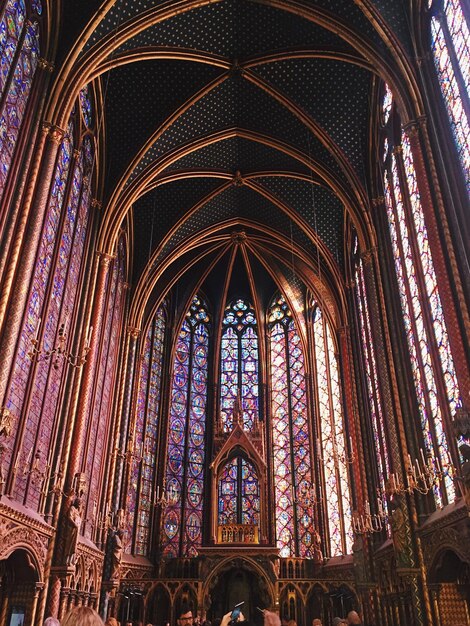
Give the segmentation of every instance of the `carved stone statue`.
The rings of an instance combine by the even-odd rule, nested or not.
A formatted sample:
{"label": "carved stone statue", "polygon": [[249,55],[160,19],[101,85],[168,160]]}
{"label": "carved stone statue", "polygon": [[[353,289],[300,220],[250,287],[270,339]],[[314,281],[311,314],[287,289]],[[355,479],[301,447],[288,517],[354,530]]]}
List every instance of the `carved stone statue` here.
{"label": "carved stone statue", "polygon": [[405,519],[400,499],[395,496],[390,502],[390,506],[392,510],[390,521],[392,533],[392,539],[398,564],[406,560],[405,557],[404,551],[406,543],[406,530]]}
{"label": "carved stone statue", "polygon": [[111,570],[110,579],[113,580],[119,579],[121,560],[122,562],[123,544],[122,540],[124,534],[122,529],[118,528],[117,530],[112,531],[110,542],[111,566]]}
{"label": "carved stone statue", "polygon": [[13,423],[13,417],[8,408],[2,408],[0,411],[0,436],[4,436],[6,438],[10,437],[12,429]]}
{"label": "carved stone statue", "polygon": [[75,496],[71,498],[71,499],[66,512],[64,548],[64,557],[66,565],[74,565],[75,563],[77,542],[82,520],[81,513],[81,501],[79,497]]}

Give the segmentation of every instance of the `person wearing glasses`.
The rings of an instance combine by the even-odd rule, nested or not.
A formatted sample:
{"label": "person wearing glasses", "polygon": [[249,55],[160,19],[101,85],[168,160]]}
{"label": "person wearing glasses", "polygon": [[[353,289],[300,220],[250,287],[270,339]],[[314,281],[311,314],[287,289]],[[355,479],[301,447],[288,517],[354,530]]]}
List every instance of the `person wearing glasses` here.
{"label": "person wearing glasses", "polygon": [[193,626],[194,618],[191,606],[187,603],[183,603],[180,608],[177,614],[177,626]]}

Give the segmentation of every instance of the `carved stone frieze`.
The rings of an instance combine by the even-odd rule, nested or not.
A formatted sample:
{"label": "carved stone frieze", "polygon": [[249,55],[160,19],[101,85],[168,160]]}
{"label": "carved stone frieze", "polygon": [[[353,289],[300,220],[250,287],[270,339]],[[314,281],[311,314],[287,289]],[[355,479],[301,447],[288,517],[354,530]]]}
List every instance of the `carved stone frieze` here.
{"label": "carved stone frieze", "polygon": [[33,558],[38,572],[39,581],[44,581],[44,566],[46,561],[48,544],[50,540],[50,536],[44,535],[25,525],[17,522],[17,521],[0,516],[0,560],[8,558],[16,549],[27,550]]}
{"label": "carved stone frieze", "polygon": [[432,534],[426,535],[426,540],[422,541],[423,551],[423,555],[426,567],[429,571],[441,553],[446,550],[450,550],[456,553],[462,561],[470,562],[470,536],[467,529],[460,526],[436,529]]}

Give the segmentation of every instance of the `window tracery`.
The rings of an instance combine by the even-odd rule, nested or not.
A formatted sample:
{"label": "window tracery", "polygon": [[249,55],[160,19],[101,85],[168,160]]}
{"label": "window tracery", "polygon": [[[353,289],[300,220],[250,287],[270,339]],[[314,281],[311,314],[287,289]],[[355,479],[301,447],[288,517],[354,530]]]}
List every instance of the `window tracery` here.
{"label": "window tracery", "polygon": [[221,343],[221,377],[220,384],[221,390],[220,407],[222,424],[225,431],[231,430],[232,425],[233,409],[239,393],[240,395],[243,418],[243,426],[245,430],[252,430],[255,422],[259,418],[258,397],[258,343],[256,319],[253,308],[241,298],[226,307],[223,322],[223,331]]}
{"label": "window tracery", "polygon": [[[444,315],[425,224],[409,140],[405,131],[400,132],[400,145],[393,149],[391,143],[386,145],[384,180],[384,195],[401,305],[423,435],[425,454],[430,452],[436,472],[443,471],[443,479],[434,488],[434,497],[438,507],[455,499],[455,488],[450,474],[451,458],[444,423],[446,414],[453,414],[459,405],[460,395]],[[446,394],[439,391],[442,384]]]}
{"label": "window tracery", "polygon": [[[32,14],[28,20],[28,11],[24,0],[7,0],[0,21],[0,198],[2,197],[13,158],[15,147],[20,133],[27,104],[39,57],[39,24]],[[39,1],[32,5],[33,13],[40,14],[42,9]]]}
{"label": "window tracery", "polygon": [[152,494],[154,488],[157,457],[157,431],[159,422],[162,370],[166,317],[166,310],[162,305],[157,311],[147,331],[140,370],[136,420],[136,446],[140,453],[142,461],[138,458],[134,459],[131,471],[131,477],[127,501],[127,509],[130,514],[130,527],[135,526],[135,544],[134,553],[146,556],[149,548]]}
{"label": "window tracery", "polygon": [[209,317],[206,305],[199,296],[195,296],[188,311],[177,338],[172,377],[167,453],[166,488],[176,495],[175,500],[168,505],[163,513],[162,536],[162,551],[167,556],[194,556],[202,538],[203,491],[204,477],[207,388],[207,368],[209,341]]}
{"label": "window tracery", "polygon": [[268,314],[272,396],[273,461],[274,469],[277,544],[283,557],[295,556],[312,557],[312,536],[313,512],[311,503],[304,500],[302,495],[312,488],[312,465],[310,449],[311,435],[308,414],[304,356],[300,338],[290,310],[284,298],[280,296],[273,303]]}
{"label": "window tracery", "polygon": [[[59,151],[41,238],[37,253],[35,270],[31,280],[30,291],[13,367],[10,376],[10,385],[6,397],[6,404],[13,414],[19,417],[27,414],[29,419],[17,421],[19,447],[14,465],[28,471],[31,463],[31,454],[27,455],[26,451],[37,450],[41,471],[45,471],[49,463],[47,442],[52,445],[53,426],[59,412],[60,399],[63,392],[62,380],[67,371],[63,360],[55,359],[33,363],[28,354],[34,336],[45,350],[51,350],[56,344],[62,323],[67,334],[72,326],[83,263],[88,226],[91,195],[90,183],[93,164],[93,149],[91,137],[85,137],[78,151],[74,152],[75,137],[79,135],[76,119],[73,115]],[[28,489],[28,501],[39,508],[42,486],[39,481],[29,481],[25,472],[17,472],[14,493],[17,498],[25,497]]]}
{"label": "window tracery", "polygon": [[312,304],[312,314],[314,345],[314,358],[316,373],[316,390],[318,397],[320,436],[315,444],[323,473],[324,489],[324,505],[328,526],[330,556],[336,556],[352,552],[353,538],[351,519],[351,501],[348,470],[348,460],[340,383],[339,364],[330,326],[317,303]]}
{"label": "window tracery", "polygon": [[431,8],[431,46],[441,91],[444,101],[465,177],[468,191],[470,192],[470,100],[468,91],[470,83],[470,31],[462,3],[458,0],[440,0],[434,2]]}
{"label": "window tracery", "polygon": [[259,480],[254,465],[242,456],[237,456],[228,461],[224,467],[219,478],[218,493],[218,522],[219,526],[231,524],[259,525],[260,498],[259,489]]}

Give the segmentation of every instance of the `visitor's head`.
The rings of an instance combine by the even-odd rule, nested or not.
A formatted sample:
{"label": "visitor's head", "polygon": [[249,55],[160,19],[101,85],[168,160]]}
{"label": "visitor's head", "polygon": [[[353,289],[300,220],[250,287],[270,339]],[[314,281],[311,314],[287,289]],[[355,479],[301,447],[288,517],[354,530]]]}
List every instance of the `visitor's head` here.
{"label": "visitor's head", "polygon": [[320,619],[318,618],[314,618],[312,621],[312,626],[322,626],[322,623]]}
{"label": "visitor's head", "polygon": [[192,626],[194,618],[193,616],[192,607],[187,603],[182,603],[177,613],[177,626]]}
{"label": "visitor's head", "polygon": [[43,625],[44,626],[60,626],[60,622],[57,618],[53,617],[48,617],[44,620]]}
{"label": "visitor's head", "polygon": [[357,612],[353,610],[348,613],[347,620],[347,624],[350,625],[361,625],[362,623],[361,619]]}
{"label": "visitor's head", "polygon": [[62,623],[62,626],[104,626],[102,619],[96,611],[90,607],[80,606],[72,609],[65,617]]}
{"label": "visitor's head", "polygon": [[109,617],[106,619],[105,626],[119,626],[119,623],[115,617]]}

